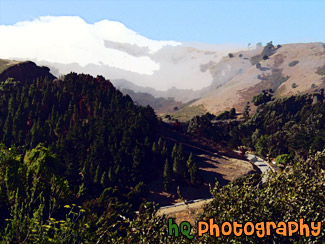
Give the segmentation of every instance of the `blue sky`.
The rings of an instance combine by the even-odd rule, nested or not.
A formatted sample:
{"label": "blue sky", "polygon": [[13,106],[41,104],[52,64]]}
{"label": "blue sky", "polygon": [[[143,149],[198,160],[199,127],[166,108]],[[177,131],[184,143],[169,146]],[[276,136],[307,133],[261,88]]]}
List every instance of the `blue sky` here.
{"label": "blue sky", "polygon": [[260,0],[248,0],[234,1],[230,0],[214,1],[175,0],[127,1],[95,0],[91,1],[81,0],[53,0],[49,1],[33,0],[0,0],[0,25],[11,25],[19,21],[32,20],[41,16],[58,16],[65,15],[82,17],[86,22],[91,23],[104,19],[120,21],[129,28],[149,38],[157,40],[172,40],[184,42],[200,42],[220,44],[230,43],[243,44],[261,42],[265,43],[272,40],[276,44],[299,42],[325,42],[325,1],[284,0],[280,1],[270,0],[266,1]]}

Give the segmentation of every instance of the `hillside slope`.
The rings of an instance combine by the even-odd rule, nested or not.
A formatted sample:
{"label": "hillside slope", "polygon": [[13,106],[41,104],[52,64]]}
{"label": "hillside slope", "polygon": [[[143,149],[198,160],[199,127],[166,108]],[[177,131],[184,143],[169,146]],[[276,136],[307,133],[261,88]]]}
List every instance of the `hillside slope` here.
{"label": "hillside slope", "polygon": [[0,60],[0,81],[4,81],[8,79],[8,78],[12,78],[17,81],[32,81],[38,78],[42,78],[47,77],[51,80],[55,79],[56,77],[50,73],[50,69],[47,67],[41,66],[43,67],[37,66],[34,62],[28,61],[23,62],[1,59]]}
{"label": "hillside slope", "polygon": [[214,77],[214,81],[211,85],[209,91],[200,99],[191,105],[203,105],[209,112],[216,113],[235,107],[238,111],[242,111],[247,101],[251,101],[252,97],[258,94],[265,89],[273,89],[277,97],[287,96],[297,94],[312,92],[316,89],[324,88],[325,47],[323,43],[305,43],[301,44],[288,44],[278,47],[274,47],[270,55],[256,62],[256,57],[264,51],[262,47],[249,51],[234,53],[232,58],[228,57],[224,57],[219,63],[209,63],[203,67],[209,70]]}

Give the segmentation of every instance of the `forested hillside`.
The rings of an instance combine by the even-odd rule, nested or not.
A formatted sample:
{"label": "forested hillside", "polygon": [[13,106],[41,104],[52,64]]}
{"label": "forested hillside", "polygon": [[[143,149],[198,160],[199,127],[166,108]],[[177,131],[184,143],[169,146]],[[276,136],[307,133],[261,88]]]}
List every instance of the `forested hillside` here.
{"label": "forested hillside", "polygon": [[[152,108],[135,105],[129,96],[125,96],[101,76],[95,78],[89,75],[70,73],[61,79],[43,78],[19,81],[10,78],[0,82],[0,137],[1,141],[0,154],[0,222],[1,230],[0,235],[2,243],[198,243],[205,241],[220,243],[243,243],[236,236],[225,237],[197,236],[193,227],[194,240],[183,236],[175,237],[169,236],[167,217],[156,217],[154,204],[146,202],[147,184],[154,180],[161,179],[165,191],[169,191],[172,182],[196,186],[202,184],[195,158],[180,145],[159,138],[159,131],[163,129]],[[305,95],[274,100],[270,91],[265,91],[251,101],[258,106],[256,114],[250,115],[248,106],[242,119],[236,119],[238,113],[233,109],[218,116],[210,114],[193,118],[187,125],[188,132],[194,136],[208,139],[231,148],[244,145],[251,148],[261,155],[272,157],[281,156],[284,166],[289,166],[278,174],[271,174],[264,184],[258,174],[248,175],[220,188],[218,181],[211,191],[215,199],[203,211],[201,219],[215,218],[220,223],[227,221],[248,221],[257,222],[269,220],[277,221],[303,218],[305,222],[317,221],[324,222],[324,152],[316,152],[324,149],[324,120],[325,110],[322,91],[311,96]],[[273,234],[262,240],[282,242],[302,241],[299,236],[285,237]],[[304,238],[303,242],[318,243],[324,236],[323,228],[318,236]],[[259,237],[244,237],[246,243],[259,243]]]}
{"label": "forested hillside", "polygon": [[[2,241],[10,243],[27,241],[32,242],[47,243],[52,240],[67,243],[84,240],[90,240],[101,237],[103,242],[107,242],[109,238],[125,236],[126,231],[117,231],[124,225],[119,222],[125,218],[135,218],[135,212],[145,203],[145,197],[148,192],[146,185],[153,180],[162,179],[166,192],[173,180],[183,184],[198,184],[197,168],[192,155],[185,153],[181,145],[168,143],[159,138],[157,133],[158,121],[152,108],[135,105],[129,96],[125,96],[107,80],[100,76],[95,78],[88,75],[70,73],[62,79],[54,79],[50,77],[17,81],[11,78],[0,82],[0,133],[1,143],[0,201],[1,215],[0,220]],[[79,232],[80,228],[85,230]]]}
{"label": "forested hillside", "polygon": [[256,113],[250,114],[250,104],[248,103],[241,119],[234,119],[237,117],[234,109],[225,112],[217,116],[208,113],[202,116],[197,116],[188,122],[188,131],[194,135],[200,135],[218,142],[222,142],[233,148],[243,145],[253,150],[258,154],[264,157],[274,158],[283,154],[288,154],[293,159],[306,159],[308,155],[313,154],[324,149],[325,141],[325,106],[323,90],[310,94],[298,95],[277,99],[273,98],[273,92],[265,90],[252,99],[252,103],[258,107]]}
{"label": "forested hillside", "polygon": [[265,156],[275,157],[282,154],[289,154],[296,159],[301,158],[306,159],[309,154],[313,154],[318,151],[323,151],[325,144],[325,106],[323,90],[312,95],[298,95],[266,102],[255,103],[258,107],[257,112],[246,121],[239,126],[233,134],[238,133],[241,135],[241,142],[246,145],[255,149],[258,154]]}

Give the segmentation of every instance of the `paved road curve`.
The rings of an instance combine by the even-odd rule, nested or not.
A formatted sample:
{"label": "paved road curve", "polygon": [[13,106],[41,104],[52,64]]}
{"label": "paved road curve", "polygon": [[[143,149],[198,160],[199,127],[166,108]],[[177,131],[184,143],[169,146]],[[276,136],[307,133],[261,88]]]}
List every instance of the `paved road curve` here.
{"label": "paved road curve", "polygon": [[263,183],[266,182],[268,174],[268,172],[272,171],[275,172],[274,168],[266,161],[259,157],[256,157],[258,156],[252,154],[246,153],[245,155],[250,162],[251,162],[259,168],[263,175],[262,181]]}
{"label": "paved road curve", "polygon": [[[267,162],[261,158],[256,156],[256,155],[248,153],[245,154],[245,155],[248,160],[252,163],[258,167],[263,175],[262,182],[263,183],[267,181],[268,173],[271,171],[275,172],[274,168]],[[200,204],[202,205],[207,203],[211,201],[214,198],[210,197],[212,198],[199,199],[193,200],[189,200],[187,201],[188,205],[188,207],[192,207],[190,206],[195,203],[196,207]],[[185,207],[185,203],[178,203],[176,204],[170,205],[159,208],[158,212],[162,213],[167,211],[163,211],[161,210],[167,209],[174,208],[182,206]],[[176,211],[178,210],[174,209],[172,209]]]}

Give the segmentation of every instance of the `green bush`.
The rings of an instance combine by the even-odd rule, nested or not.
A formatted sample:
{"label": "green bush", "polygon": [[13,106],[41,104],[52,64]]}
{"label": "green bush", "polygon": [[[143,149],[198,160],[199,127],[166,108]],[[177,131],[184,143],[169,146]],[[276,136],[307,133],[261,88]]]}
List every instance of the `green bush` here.
{"label": "green bush", "polygon": [[292,67],[299,63],[299,62],[300,61],[296,60],[291,62],[287,65],[291,67]]}
{"label": "green bush", "polygon": [[[261,183],[261,179],[259,175],[250,175],[239,179],[221,188],[217,185],[212,192],[214,199],[204,210],[200,219],[206,219],[213,218],[218,225],[226,221],[236,221],[242,223],[250,221],[254,223],[272,220],[276,222],[283,221],[296,221],[303,217],[304,222],[319,222],[324,223],[325,219],[324,196],[323,192],[325,172],[324,167],[325,151],[319,152],[305,160],[294,163],[290,171],[283,171],[277,174],[270,173],[267,183]],[[214,236],[205,235],[200,239],[201,243],[306,243],[321,243],[325,235],[325,229],[321,228],[320,234],[317,236],[304,237],[297,233],[291,236],[282,236],[272,231],[271,235],[260,238],[255,235],[238,237],[233,234],[229,236],[221,236],[217,238]]]}
{"label": "green bush", "polygon": [[277,164],[280,164],[287,165],[292,161],[292,157],[288,154],[283,154],[278,156],[277,156],[275,160]]}

